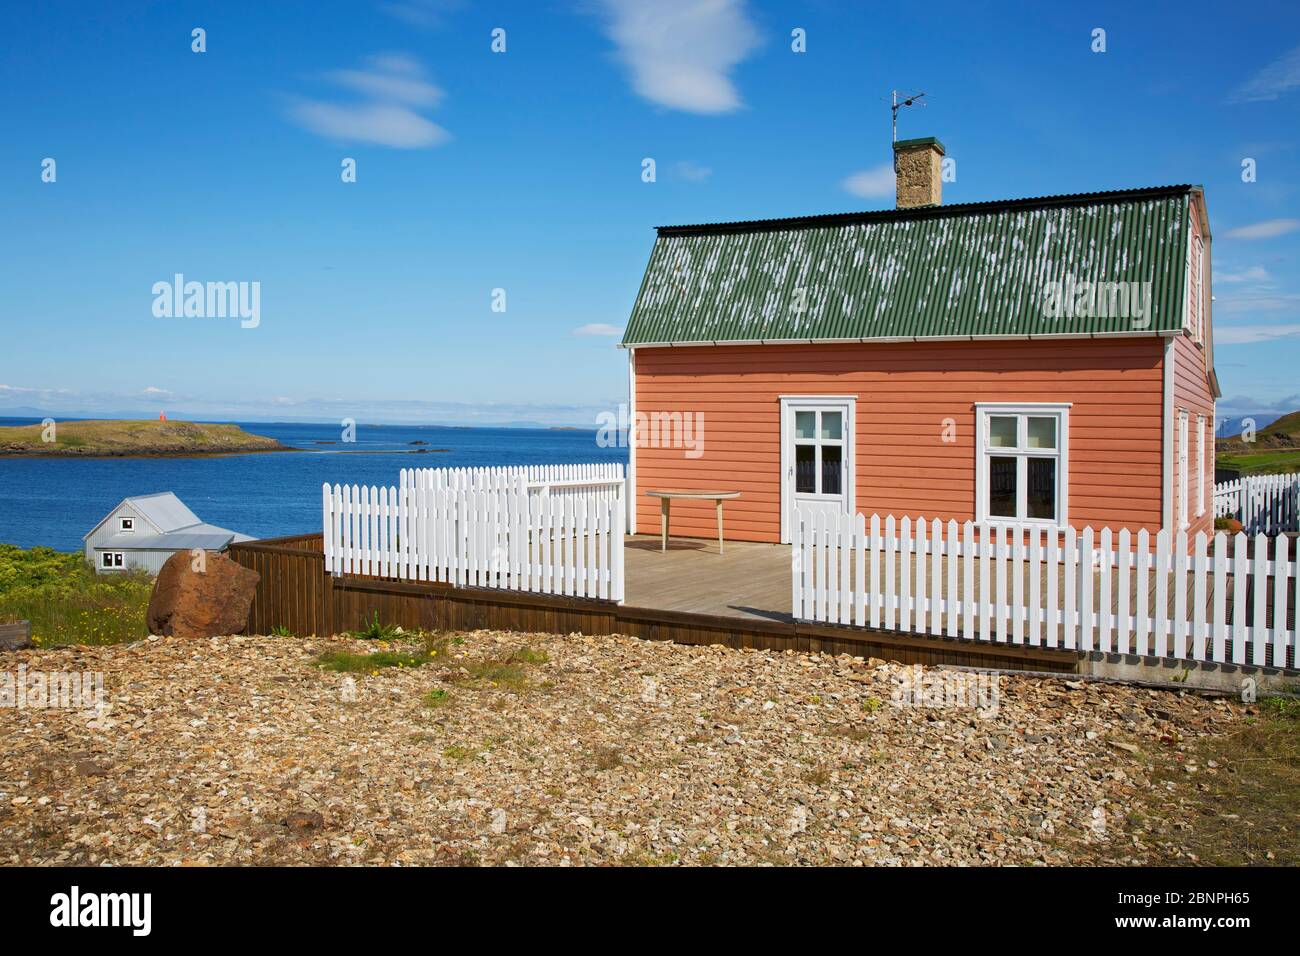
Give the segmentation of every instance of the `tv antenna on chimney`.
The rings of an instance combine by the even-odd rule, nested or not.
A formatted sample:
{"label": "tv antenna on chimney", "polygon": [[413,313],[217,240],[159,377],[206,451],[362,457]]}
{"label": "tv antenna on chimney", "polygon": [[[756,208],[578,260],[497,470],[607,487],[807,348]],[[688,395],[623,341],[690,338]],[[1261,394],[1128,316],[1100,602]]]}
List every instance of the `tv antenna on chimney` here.
{"label": "tv antenna on chimney", "polygon": [[[921,106],[927,105],[918,101],[927,96],[925,92],[908,95],[902,94],[897,90],[892,90],[892,97],[891,116],[892,138],[893,143],[897,141],[897,118],[898,112],[902,107]],[[900,95],[904,96],[903,101],[899,100]]]}

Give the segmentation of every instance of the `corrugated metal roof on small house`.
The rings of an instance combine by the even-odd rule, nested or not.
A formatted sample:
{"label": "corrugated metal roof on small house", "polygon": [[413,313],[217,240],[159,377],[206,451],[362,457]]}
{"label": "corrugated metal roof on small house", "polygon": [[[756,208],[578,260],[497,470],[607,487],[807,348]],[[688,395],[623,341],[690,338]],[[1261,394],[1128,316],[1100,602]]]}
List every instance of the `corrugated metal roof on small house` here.
{"label": "corrugated metal roof on small house", "polygon": [[[658,228],[658,235],[622,345],[1065,335],[1173,332],[1182,327],[1189,202],[1195,186],[1182,186],[800,218]],[[1048,316],[1044,308],[1051,282],[1150,283],[1152,316],[1139,322],[1126,315]]]}

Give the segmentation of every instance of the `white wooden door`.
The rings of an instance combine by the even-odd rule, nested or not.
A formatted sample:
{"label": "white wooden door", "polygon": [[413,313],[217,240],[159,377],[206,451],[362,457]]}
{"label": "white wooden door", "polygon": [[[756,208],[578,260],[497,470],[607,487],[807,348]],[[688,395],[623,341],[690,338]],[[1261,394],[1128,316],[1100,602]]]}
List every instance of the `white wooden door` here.
{"label": "white wooden door", "polygon": [[807,398],[782,398],[782,542],[790,541],[790,517],[796,507],[808,512],[825,511],[836,514],[851,513],[853,506],[853,415],[855,404],[852,398]]}

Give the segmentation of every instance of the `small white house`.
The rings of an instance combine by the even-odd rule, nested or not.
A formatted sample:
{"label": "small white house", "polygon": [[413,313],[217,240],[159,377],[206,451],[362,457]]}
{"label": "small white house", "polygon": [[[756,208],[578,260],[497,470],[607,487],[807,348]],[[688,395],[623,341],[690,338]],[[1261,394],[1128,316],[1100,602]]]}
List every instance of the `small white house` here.
{"label": "small white house", "polygon": [[202,522],[173,492],[163,492],[126,498],[83,537],[86,558],[93,563],[98,573],[139,569],[156,574],[175,551],[200,549],[218,551],[232,542],[252,540],[252,537]]}

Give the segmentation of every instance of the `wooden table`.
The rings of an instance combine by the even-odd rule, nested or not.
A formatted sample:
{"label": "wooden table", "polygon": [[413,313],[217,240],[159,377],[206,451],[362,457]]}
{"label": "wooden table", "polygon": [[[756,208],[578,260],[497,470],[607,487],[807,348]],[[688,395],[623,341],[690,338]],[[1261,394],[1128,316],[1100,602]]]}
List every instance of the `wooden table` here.
{"label": "wooden table", "polygon": [[740,491],[712,490],[708,491],[690,490],[649,490],[645,492],[646,496],[661,498],[661,551],[666,552],[669,533],[670,503],[673,498],[693,500],[711,500],[715,502],[716,508],[719,548],[719,553],[723,554],[723,501],[740,497]]}

